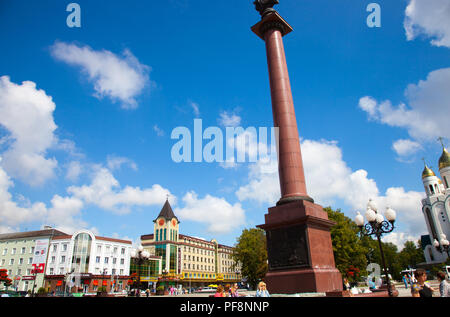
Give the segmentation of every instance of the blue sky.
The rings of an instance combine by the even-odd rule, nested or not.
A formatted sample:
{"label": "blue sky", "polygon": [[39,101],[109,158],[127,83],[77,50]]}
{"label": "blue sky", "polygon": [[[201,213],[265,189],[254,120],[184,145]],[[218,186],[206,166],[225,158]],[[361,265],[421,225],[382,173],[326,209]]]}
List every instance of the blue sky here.
{"label": "blue sky", "polygon": [[[102,235],[136,239],[141,235],[153,232],[153,223],[168,193],[181,222],[182,233],[233,245],[242,229],[262,224],[268,208],[277,202],[277,173],[262,173],[255,163],[237,164],[231,167],[216,163],[174,163],[171,158],[171,148],[177,141],[170,138],[171,131],[179,125],[192,129],[195,117],[203,120],[203,126],[224,126],[224,118],[243,127],[271,127],[272,117],[264,43],[249,30],[260,18],[250,1],[171,0],[167,1],[76,1],[81,7],[81,28],[69,28],[66,24],[68,0],[22,1],[3,0],[0,4],[1,57],[0,62],[0,138],[0,231],[38,229],[47,223],[69,231],[81,227],[91,228]],[[425,0],[377,1],[381,7],[381,28],[369,28],[366,23],[368,1],[307,1],[283,0],[276,10],[295,28],[284,40],[305,165],[309,194],[320,204],[342,209],[352,219],[357,210],[363,211],[369,198],[374,198],[381,208],[391,205],[398,212],[398,230],[387,239],[400,245],[406,238],[418,238],[426,229],[421,212],[423,156],[437,172],[437,161],[442,150],[436,138],[442,136],[448,146],[449,131],[450,93],[443,88],[449,83],[450,51],[450,7],[446,0],[432,0],[428,6]]]}

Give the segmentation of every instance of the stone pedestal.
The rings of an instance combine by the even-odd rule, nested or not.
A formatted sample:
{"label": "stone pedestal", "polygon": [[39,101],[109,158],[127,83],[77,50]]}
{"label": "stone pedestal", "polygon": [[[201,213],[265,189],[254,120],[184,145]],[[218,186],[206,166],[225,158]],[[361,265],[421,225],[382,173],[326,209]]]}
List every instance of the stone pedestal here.
{"label": "stone pedestal", "polygon": [[265,278],[269,292],[273,293],[290,294],[294,293],[342,291],[342,280],[340,272],[335,267],[334,257],[331,242],[330,229],[335,223],[327,219],[327,214],[321,206],[305,200],[301,200],[277,206],[269,209],[269,213],[265,215],[265,224],[258,226],[266,231],[269,263],[269,270]]}

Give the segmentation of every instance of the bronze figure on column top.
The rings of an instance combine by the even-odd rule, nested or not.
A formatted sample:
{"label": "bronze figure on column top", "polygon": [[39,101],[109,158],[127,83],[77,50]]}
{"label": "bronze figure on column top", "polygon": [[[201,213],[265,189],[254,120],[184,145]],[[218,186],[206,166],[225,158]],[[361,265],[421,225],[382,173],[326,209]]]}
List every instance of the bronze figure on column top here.
{"label": "bronze figure on column top", "polygon": [[255,0],[254,2],[256,10],[260,13],[262,17],[263,17],[268,14],[276,11],[277,10],[273,9],[273,6],[279,4],[279,1],[277,0]]}

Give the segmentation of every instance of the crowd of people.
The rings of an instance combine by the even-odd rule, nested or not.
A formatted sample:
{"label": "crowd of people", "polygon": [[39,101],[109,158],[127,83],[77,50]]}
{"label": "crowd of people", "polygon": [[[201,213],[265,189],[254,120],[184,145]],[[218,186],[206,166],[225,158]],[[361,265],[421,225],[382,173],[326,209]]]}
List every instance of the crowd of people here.
{"label": "crowd of people", "polygon": [[[442,272],[437,273],[437,277],[439,284],[439,290],[433,288],[427,281],[427,274],[425,270],[421,269],[417,269],[413,274],[404,273],[403,277],[403,281],[406,289],[410,288],[413,297],[432,297],[434,292],[439,291],[440,297],[450,297],[450,286],[446,278],[446,274]],[[231,284],[219,285],[216,290],[214,297],[241,297],[247,295],[241,295],[238,291],[238,283]],[[255,297],[270,297],[266,284],[262,280],[258,285]],[[170,295],[175,295],[185,294],[185,289],[180,290],[174,287],[170,287],[168,290]],[[351,288],[348,279],[344,278],[343,281],[343,286],[344,290],[350,290]],[[369,289],[373,290],[377,288],[374,281],[368,281]],[[147,289],[146,294],[147,298],[151,293]]]}

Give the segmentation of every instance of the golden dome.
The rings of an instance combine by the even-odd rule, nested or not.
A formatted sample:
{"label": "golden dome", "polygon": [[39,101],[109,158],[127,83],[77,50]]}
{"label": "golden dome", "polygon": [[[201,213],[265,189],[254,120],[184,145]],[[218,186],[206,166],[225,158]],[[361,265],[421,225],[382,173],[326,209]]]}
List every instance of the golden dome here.
{"label": "golden dome", "polygon": [[439,160],[439,170],[444,169],[442,168],[449,167],[450,165],[450,155],[446,148],[445,149],[444,147],[443,152]]}
{"label": "golden dome", "polygon": [[427,166],[426,165],[422,173],[422,179],[427,178],[425,177],[436,176],[434,172]]}

